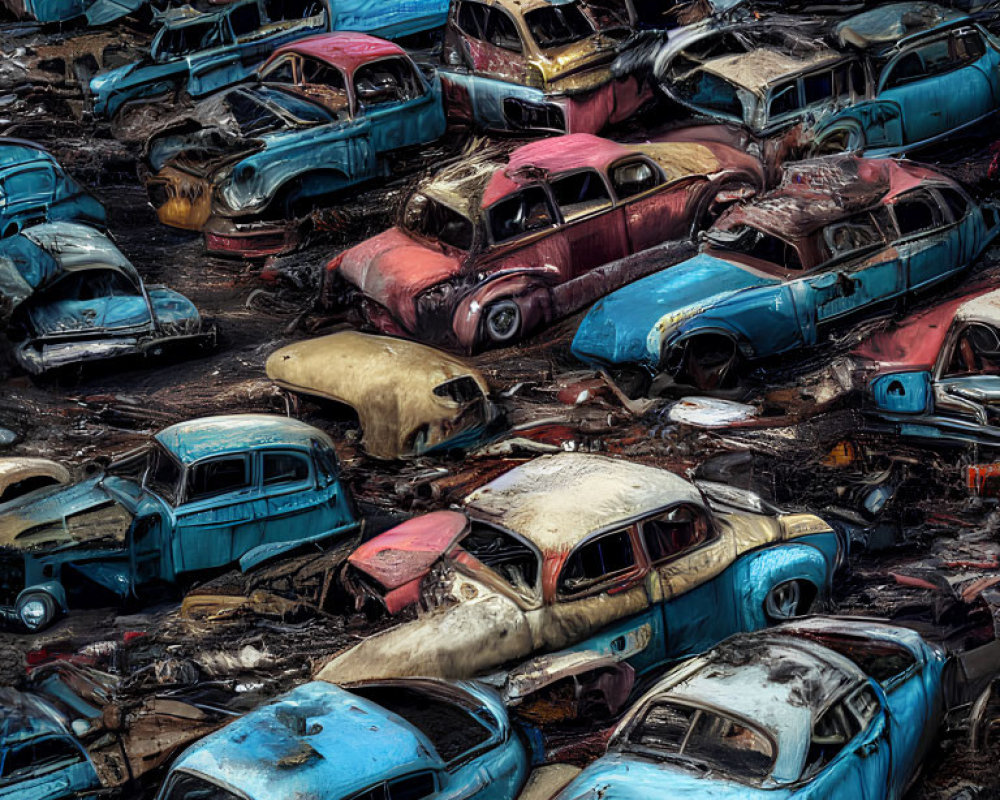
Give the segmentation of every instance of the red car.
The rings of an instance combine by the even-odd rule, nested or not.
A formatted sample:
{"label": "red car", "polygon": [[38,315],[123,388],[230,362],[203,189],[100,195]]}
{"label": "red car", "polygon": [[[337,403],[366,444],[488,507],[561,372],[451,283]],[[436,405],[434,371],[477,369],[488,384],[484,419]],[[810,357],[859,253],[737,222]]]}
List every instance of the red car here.
{"label": "red car", "polygon": [[663,259],[630,257],[663,242],[687,238],[711,222],[726,205],[756,193],[765,185],[760,163],[745,152],[719,142],[662,141],[637,145],[621,144],[587,134],[574,134],[533,142],[511,152],[506,163],[490,155],[471,157],[443,169],[409,196],[396,226],[338,255],[327,266],[323,295],[327,307],[360,294],[361,313],[378,329],[468,352],[487,346],[512,343],[526,333],[581,308],[621,286],[663,267]]}

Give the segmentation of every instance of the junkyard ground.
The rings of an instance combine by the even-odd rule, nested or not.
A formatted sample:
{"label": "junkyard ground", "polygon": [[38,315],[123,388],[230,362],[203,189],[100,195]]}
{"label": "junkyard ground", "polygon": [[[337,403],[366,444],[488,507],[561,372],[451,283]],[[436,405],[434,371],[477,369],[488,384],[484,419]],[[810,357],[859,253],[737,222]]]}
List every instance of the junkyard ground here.
{"label": "junkyard ground", "polygon": [[[629,412],[612,392],[586,382],[595,398],[576,408],[558,401],[557,394],[574,381],[594,378],[569,356],[568,343],[577,320],[570,319],[518,347],[475,357],[515,424],[527,426],[523,439],[465,459],[446,456],[403,464],[370,460],[356,447],[357,431],[351,416],[305,402],[304,418],[334,434],[351,488],[367,508],[404,514],[447,505],[509,466],[551,444],[620,454],[676,469],[692,469],[713,455],[749,446],[761,453],[752,481],[782,503],[818,509],[850,503],[851,491],[896,460],[900,483],[873,543],[880,550],[854,556],[850,577],[839,585],[836,608],[843,613],[902,616],[956,646],[974,639],[994,624],[982,597],[963,602],[960,589],[976,577],[1000,576],[1000,520],[995,504],[970,500],[960,467],[969,454],[936,455],[857,435],[857,415],[840,410],[800,424],[795,390],[787,392],[788,427],[717,435],[679,428],[666,420],[666,401]],[[164,283],[187,295],[222,331],[220,346],[208,354],[178,353],[160,363],[122,365],[34,382],[0,363],[0,425],[17,433],[18,442],[1,452],[40,455],[80,465],[96,457],[118,455],[141,443],[146,435],[177,420],[201,415],[256,410],[283,412],[284,401],[263,376],[267,355],[291,340],[343,324],[313,313],[312,294],[319,268],[337,250],[387,226],[411,179],[399,179],[388,187],[359,192],[331,222],[340,230],[303,252],[277,261],[278,281],[261,282],[261,265],[205,257],[199,236],[159,226],[134,171],[138,148],[112,139],[108,127],[79,119],[82,103],[73,87],[46,89],[8,64],[0,78],[0,132],[40,141],[109,207],[111,232],[148,283]],[[126,632],[146,633],[122,646],[113,664],[125,673],[136,672],[130,691],[151,693],[186,683],[219,681],[251,698],[271,695],[308,678],[313,661],[338,650],[371,630],[366,619],[349,611],[281,620],[251,615],[216,623],[182,621],[177,614],[177,598],[166,597],[161,605],[122,612],[105,608],[75,612],[44,634],[33,638],[10,633],[0,637],[0,681],[20,681],[30,651],[70,652],[95,641],[122,642]],[[995,754],[971,754],[961,734],[944,738],[912,795],[921,800],[1000,797]],[[981,184],[989,158],[988,137],[931,156],[951,160],[950,170]],[[866,452],[866,463],[837,468],[820,464],[830,447],[848,435]],[[53,43],[53,35],[21,27],[0,37],[5,52],[16,52]],[[797,370],[820,365],[858,340],[856,332],[779,374],[791,381]],[[1000,275],[1000,253],[992,251],[976,273]],[[915,574],[938,586],[934,589],[904,584]]]}

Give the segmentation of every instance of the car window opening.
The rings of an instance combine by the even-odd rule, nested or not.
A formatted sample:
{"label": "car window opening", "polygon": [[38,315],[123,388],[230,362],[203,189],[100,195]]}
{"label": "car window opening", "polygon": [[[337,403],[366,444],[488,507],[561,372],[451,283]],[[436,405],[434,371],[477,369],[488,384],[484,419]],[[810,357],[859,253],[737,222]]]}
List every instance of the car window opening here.
{"label": "car window opening", "polygon": [[521,591],[535,591],[539,572],[538,558],[531,548],[506,532],[484,523],[472,521],[470,532],[461,540],[461,547],[479,561],[490,568],[515,589]]}

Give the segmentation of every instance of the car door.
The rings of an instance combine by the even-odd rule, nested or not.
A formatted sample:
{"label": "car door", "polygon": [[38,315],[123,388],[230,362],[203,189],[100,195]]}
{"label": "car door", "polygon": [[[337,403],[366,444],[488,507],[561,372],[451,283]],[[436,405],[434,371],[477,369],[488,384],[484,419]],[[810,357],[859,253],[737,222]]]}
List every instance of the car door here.
{"label": "car door", "polygon": [[646,579],[648,572],[634,524],[593,535],[573,549],[563,562],[555,583],[555,595],[539,614],[528,614],[533,636],[542,651],[569,648],[595,651],[626,658],[641,673],[662,661],[659,621],[653,614]]}
{"label": "car door", "polygon": [[260,8],[256,0],[235,5],[227,17],[239,57],[239,63],[248,74],[267,58],[275,48],[275,43],[264,28],[265,21],[262,17]]}
{"label": "car door", "polygon": [[963,228],[952,220],[951,212],[940,199],[927,188],[917,188],[896,198],[890,207],[894,219],[898,237],[894,243],[895,248],[905,265],[907,291],[913,291],[932,284],[952,274],[964,265],[961,258],[962,249],[961,244]]}
{"label": "car door", "polygon": [[628,252],[623,209],[614,207],[609,190],[601,173],[594,169],[582,169],[548,179],[552,194],[561,216],[560,227],[568,247],[572,277],[579,276],[595,268],[624,257]]}
{"label": "car door", "polygon": [[529,185],[498,200],[484,210],[490,243],[481,260],[483,270],[489,273],[531,272],[538,275],[540,283],[552,285],[569,280],[573,274],[569,248],[563,233],[557,226],[558,219],[546,185],[537,183]]}
{"label": "car door", "polygon": [[699,187],[704,183],[696,179],[678,181],[670,187],[665,186],[666,178],[661,169],[646,157],[629,157],[612,165],[609,170],[609,177],[624,218],[628,239],[628,252],[636,253],[666,241],[686,238],[690,231],[692,202]]}
{"label": "car door", "polygon": [[364,116],[370,126],[372,147],[378,155],[422,142],[427,138],[434,138],[434,131],[443,132],[443,112],[437,99],[427,88],[416,72],[414,65],[407,58],[399,56],[383,58],[363,65],[355,71],[353,79],[358,114]]}
{"label": "car door", "polygon": [[265,504],[265,517],[261,539],[255,542],[241,542],[239,549],[242,553],[263,542],[281,542],[310,537],[328,529],[327,510],[330,504],[327,493],[319,491],[319,475],[315,472],[311,457],[302,451],[270,449],[258,452],[262,496]]}
{"label": "car door", "polygon": [[818,800],[885,800],[890,777],[891,749],[887,734],[887,711],[884,704],[884,695],[871,683],[864,683],[830,705],[814,722],[803,776],[808,782],[801,796]]}
{"label": "car door", "polygon": [[[902,112],[904,143],[911,145],[942,135],[952,128],[955,120],[961,117],[975,118],[981,115],[982,102],[979,98],[982,87],[982,75],[979,68],[958,57],[956,50],[957,42],[950,34],[945,33],[906,48],[886,66],[879,81],[878,98],[896,103]],[[972,101],[972,109],[964,112],[958,108],[958,102]],[[962,39],[963,52],[967,54],[974,45],[972,38],[967,45]],[[962,85],[965,81],[971,82],[967,88]]]}
{"label": "car door", "polygon": [[266,513],[266,504],[261,497],[253,469],[253,459],[251,453],[235,453],[201,460],[187,467],[182,503],[175,511],[172,550],[176,572],[189,572],[219,568],[233,562],[240,557],[247,542],[260,542]]}
{"label": "car door", "polygon": [[527,66],[524,51],[524,45],[514,20],[507,11],[497,6],[489,6],[476,0],[460,0],[454,19],[460,35],[453,37],[457,59],[477,75],[520,84],[525,84],[527,77]]}
{"label": "car door", "polygon": [[889,300],[903,293],[905,288],[904,262],[886,242],[890,219],[883,213],[865,212],[827,224],[819,233],[815,243],[825,260],[815,273],[804,279],[815,301],[817,323],[821,324]]}
{"label": "car door", "polygon": [[976,28],[970,26],[956,29],[951,32],[949,38],[951,69],[938,77],[943,86],[943,95],[947,100],[945,115],[947,130],[953,130],[969,124],[988,114],[997,107],[994,85],[997,67],[995,52],[989,52],[981,34]]}
{"label": "car door", "polygon": [[721,577],[735,559],[735,541],[716,525],[706,510],[691,504],[679,504],[641,521],[639,527],[644,550],[651,565],[650,590],[652,599],[662,617],[665,647],[663,657],[673,659],[701,652],[743,627],[737,617],[731,582]]}

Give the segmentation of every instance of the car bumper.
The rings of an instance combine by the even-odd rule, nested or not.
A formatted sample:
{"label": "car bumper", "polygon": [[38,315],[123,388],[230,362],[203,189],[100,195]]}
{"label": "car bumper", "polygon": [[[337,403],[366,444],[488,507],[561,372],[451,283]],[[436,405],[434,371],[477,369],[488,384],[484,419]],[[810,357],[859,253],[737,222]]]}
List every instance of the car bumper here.
{"label": "car bumper", "polygon": [[303,226],[300,221],[278,222],[264,222],[245,224],[239,224],[227,218],[211,217],[203,228],[206,251],[212,255],[237,257],[249,259],[262,258],[274,255],[282,255],[292,252],[298,248],[303,238]]}

